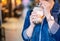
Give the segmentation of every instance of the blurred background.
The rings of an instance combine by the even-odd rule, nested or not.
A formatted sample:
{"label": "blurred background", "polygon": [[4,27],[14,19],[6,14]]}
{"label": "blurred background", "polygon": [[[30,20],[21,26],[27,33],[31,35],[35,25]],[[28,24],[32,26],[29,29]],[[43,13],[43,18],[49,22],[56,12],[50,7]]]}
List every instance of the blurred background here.
{"label": "blurred background", "polygon": [[[37,0],[0,0],[0,41],[23,41],[21,34],[22,32],[24,22],[25,18],[26,15],[28,11],[33,9],[35,5],[40,1]],[[52,10],[51,11],[51,12],[54,17],[56,22],[60,25],[60,0],[55,0],[55,4]]]}

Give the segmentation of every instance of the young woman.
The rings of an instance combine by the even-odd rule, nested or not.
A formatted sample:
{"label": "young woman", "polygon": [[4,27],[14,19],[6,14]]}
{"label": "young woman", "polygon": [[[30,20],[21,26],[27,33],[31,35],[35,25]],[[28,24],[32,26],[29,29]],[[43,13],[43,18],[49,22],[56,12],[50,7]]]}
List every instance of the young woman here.
{"label": "young woman", "polygon": [[[29,11],[27,12],[26,19],[25,19],[24,27],[23,26],[22,37],[23,37],[24,41],[60,41],[60,35],[59,34],[60,34],[60,30],[59,29],[60,29],[59,25],[54,21],[54,17],[51,14],[50,12],[54,5],[54,0],[40,0],[40,2],[41,4],[40,4],[40,8],[42,8],[42,11],[43,13],[42,14],[43,14],[43,17],[37,14],[38,10],[34,8],[33,11]],[[41,14],[41,10],[39,14]],[[45,16],[44,21],[43,18]],[[39,21],[37,21],[36,19],[38,19]],[[42,22],[44,23],[41,25]],[[43,28],[41,29],[41,27]],[[36,20],[36,21],[35,20]],[[37,21],[37,22],[36,21]]]}

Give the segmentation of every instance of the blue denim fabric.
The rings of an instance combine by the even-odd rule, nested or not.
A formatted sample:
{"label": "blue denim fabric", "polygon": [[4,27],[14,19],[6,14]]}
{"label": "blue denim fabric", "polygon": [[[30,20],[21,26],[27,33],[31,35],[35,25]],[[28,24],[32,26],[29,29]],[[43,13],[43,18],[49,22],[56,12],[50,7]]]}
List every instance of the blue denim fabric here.
{"label": "blue denim fabric", "polygon": [[[39,37],[40,33],[41,24],[36,24],[36,25],[33,31],[32,36],[31,38],[27,37],[27,38],[23,36],[25,35],[24,34],[27,36],[24,32],[24,30],[25,32],[28,27],[29,27],[30,23],[29,17],[30,17],[32,11],[30,9],[27,13],[24,25],[22,33],[22,37],[24,41],[39,41]],[[42,30],[41,37],[41,41],[55,41],[55,40],[52,36],[52,34],[51,36],[49,32],[48,31],[48,24],[46,20],[46,17],[44,20],[43,26],[41,32]]]}

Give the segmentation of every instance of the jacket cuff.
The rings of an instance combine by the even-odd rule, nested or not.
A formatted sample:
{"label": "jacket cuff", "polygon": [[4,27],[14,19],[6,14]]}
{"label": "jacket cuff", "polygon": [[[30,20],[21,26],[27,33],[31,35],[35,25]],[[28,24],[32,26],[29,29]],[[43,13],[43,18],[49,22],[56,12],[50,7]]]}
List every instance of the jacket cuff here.
{"label": "jacket cuff", "polygon": [[50,31],[53,35],[54,34],[59,30],[60,26],[55,22],[54,23],[50,29]]}
{"label": "jacket cuff", "polygon": [[23,33],[24,38],[26,39],[30,39],[26,33],[26,29]]}

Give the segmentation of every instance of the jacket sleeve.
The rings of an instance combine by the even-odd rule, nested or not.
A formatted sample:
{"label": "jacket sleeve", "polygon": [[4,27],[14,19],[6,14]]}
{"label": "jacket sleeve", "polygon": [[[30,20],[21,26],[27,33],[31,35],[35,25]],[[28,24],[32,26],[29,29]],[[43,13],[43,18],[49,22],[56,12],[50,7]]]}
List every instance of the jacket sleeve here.
{"label": "jacket sleeve", "polygon": [[52,34],[52,36],[56,41],[60,41],[60,27],[59,25],[59,29],[58,26],[56,26],[58,29],[56,32],[55,34]]}
{"label": "jacket sleeve", "polygon": [[60,25],[55,22],[51,28],[50,31],[52,35],[52,36],[56,41],[60,41]]}
{"label": "jacket sleeve", "polygon": [[58,25],[55,21],[51,27],[50,31],[52,34],[56,34],[56,33],[60,28],[59,23]]}
{"label": "jacket sleeve", "polygon": [[26,34],[26,29],[29,27],[30,23],[29,16],[30,18],[31,11],[28,11],[26,16],[23,28],[22,32],[22,36],[23,40],[27,41],[28,39],[29,41],[29,38]]}

